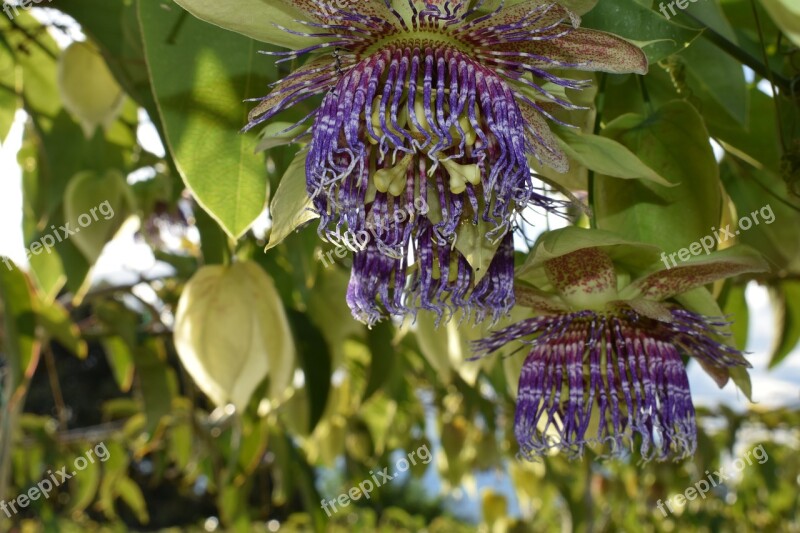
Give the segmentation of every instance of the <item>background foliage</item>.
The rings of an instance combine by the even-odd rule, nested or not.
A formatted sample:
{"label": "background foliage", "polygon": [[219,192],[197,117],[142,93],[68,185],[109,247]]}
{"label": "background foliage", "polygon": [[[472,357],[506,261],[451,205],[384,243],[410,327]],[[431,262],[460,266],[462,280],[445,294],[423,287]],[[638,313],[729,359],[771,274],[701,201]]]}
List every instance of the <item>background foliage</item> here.
{"label": "background foliage", "polygon": [[[200,21],[167,0],[57,0],[43,10],[0,18],[0,139],[5,138],[19,109],[25,112],[24,140],[17,159],[23,172],[23,232],[27,246],[107,199],[116,216],[57,246],[52,254],[31,255],[28,271],[0,266],[2,385],[2,424],[0,428],[0,498],[9,500],[100,441],[112,454],[10,520],[0,514],[1,529],[26,527],[25,531],[181,530],[304,531],[544,531],[799,530],[798,405],[775,410],[702,410],[699,453],[684,464],[570,463],[555,455],[536,465],[517,462],[511,429],[520,354],[470,363],[468,342],[486,331],[452,323],[437,330],[425,315],[415,325],[384,323],[369,330],[352,320],[344,302],[349,258],[327,268],[317,258],[328,251],[311,228],[293,231],[306,219],[291,185],[303,180],[296,145],[275,146],[257,134],[239,134],[251,105],[243,101],[263,94],[287,69],[256,53],[266,46]],[[669,21],[647,0],[602,0],[583,17],[586,26],[617,33],[643,46],[651,63],[649,75],[597,75],[595,91],[570,96],[593,106],[590,111],[570,112],[580,131],[556,130],[573,162],[569,188],[593,206],[599,226],[673,251],[707,234],[710,228],[771,204],[777,223],[754,228],[738,237],[769,259],[772,274],[708,287],[716,305],[736,317],[734,336],[743,348],[749,330],[744,287],[751,280],[768,287],[777,318],[770,367],[786,364],[800,338],[800,153],[797,78],[800,73],[800,16],[792,0],[700,0]],[[102,251],[126,221],[140,224],[137,235],[163,267],[128,281],[93,281],[92,271]],[[664,518],[655,503],[676,494],[759,442],[771,459]],[[419,446],[428,446],[436,457],[329,519],[318,502],[333,498]],[[239,412],[210,403],[219,397],[189,376],[175,349],[180,342],[217,365],[213,371]],[[260,338],[283,340],[290,356],[270,359],[267,380],[251,381],[264,369],[229,370],[257,356]],[[179,332],[179,299],[190,292],[203,327]],[[137,132],[148,116],[167,152],[149,152]],[[266,232],[252,226],[271,202],[277,214]],[[278,308],[286,311],[287,323],[271,332],[265,329]],[[86,40],[63,49],[53,37],[74,37],[78,27]],[[244,305],[260,320],[248,325],[237,317]],[[211,289],[233,296],[228,305],[207,296]],[[656,194],[669,201],[625,207]],[[231,275],[227,266],[236,261],[247,270]],[[656,177],[678,185],[669,189],[652,182]],[[725,150],[715,158],[709,137]],[[287,122],[309,112],[299,105]],[[587,11],[594,2],[566,2]],[[570,222],[585,225],[578,211]]]}

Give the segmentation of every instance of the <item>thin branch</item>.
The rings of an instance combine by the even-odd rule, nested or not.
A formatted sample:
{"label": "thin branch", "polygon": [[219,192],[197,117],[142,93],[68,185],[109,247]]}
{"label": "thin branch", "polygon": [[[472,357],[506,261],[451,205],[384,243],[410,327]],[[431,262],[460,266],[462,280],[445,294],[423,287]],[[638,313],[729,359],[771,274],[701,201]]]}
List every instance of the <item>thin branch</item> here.
{"label": "thin branch", "polygon": [[57,417],[59,421],[59,430],[66,431],[68,426],[67,411],[59,381],[52,349],[49,342],[43,349],[47,373],[56,410]]}

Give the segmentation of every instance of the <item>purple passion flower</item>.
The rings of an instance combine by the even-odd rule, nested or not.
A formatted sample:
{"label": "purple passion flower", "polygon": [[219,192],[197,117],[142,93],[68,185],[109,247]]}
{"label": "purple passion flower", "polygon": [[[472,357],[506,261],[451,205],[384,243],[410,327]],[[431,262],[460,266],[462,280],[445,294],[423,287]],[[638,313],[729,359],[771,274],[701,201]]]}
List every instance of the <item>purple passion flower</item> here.
{"label": "purple passion flower", "polygon": [[[367,246],[355,256],[348,301],[356,317],[371,324],[387,312],[400,315],[423,307],[443,315],[460,308],[498,317],[514,305],[510,233],[514,214],[528,205],[549,210],[559,205],[532,182],[530,159],[564,172],[569,165],[547,123],[553,106],[575,109],[574,105],[543,87],[586,88],[587,81],[570,79],[552,71],[572,70],[646,73],[648,60],[638,47],[613,35],[579,27],[580,18],[557,3],[538,0],[497,2],[445,0],[260,0],[274,17],[274,37],[258,34],[265,41],[294,46],[291,51],[271,53],[293,62],[308,57],[306,62],[276,84],[251,113],[248,130],[315,96],[322,100],[297,126],[310,122],[306,170],[307,192],[320,219],[319,232],[323,239],[336,240],[345,232],[370,235]],[[483,236],[498,250],[496,260],[481,273],[456,244],[467,225],[480,226]],[[222,16],[207,0],[181,0],[188,8],[217,23]],[[429,208],[424,214],[414,208],[421,203]],[[238,30],[248,22],[236,21]]]}
{"label": "purple passion flower", "polygon": [[[588,445],[617,458],[637,448],[643,460],[682,459],[693,454],[698,446],[695,413],[683,357],[694,358],[723,386],[732,368],[750,366],[740,351],[723,342],[727,321],[688,310],[669,298],[722,278],[766,269],[762,260],[747,250],[729,249],[669,270],[658,270],[625,286],[631,272],[617,269],[605,247],[575,249],[567,247],[557,253],[547,252],[537,266],[541,288],[517,287],[517,304],[532,308],[536,315],[474,343],[479,356],[494,352],[510,342],[520,340],[531,347],[520,374],[514,430],[523,458],[538,458],[555,449],[572,457],[580,457]],[[553,232],[547,242],[556,242],[559,232]],[[571,234],[590,232],[571,228]]]}

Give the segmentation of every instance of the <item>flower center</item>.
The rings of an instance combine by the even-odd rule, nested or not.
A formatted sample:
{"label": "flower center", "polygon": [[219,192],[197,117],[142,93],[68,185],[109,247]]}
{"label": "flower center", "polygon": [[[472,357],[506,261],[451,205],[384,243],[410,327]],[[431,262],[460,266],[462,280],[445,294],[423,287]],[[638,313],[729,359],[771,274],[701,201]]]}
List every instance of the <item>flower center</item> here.
{"label": "flower center", "polygon": [[466,44],[443,29],[433,29],[431,30],[409,32],[401,32],[397,34],[383,37],[370,44],[364,49],[362,57],[370,56],[385,49],[400,49],[407,48],[411,49],[418,48],[423,50],[427,48],[453,48],[465,53],[469,53],[469,48]]}

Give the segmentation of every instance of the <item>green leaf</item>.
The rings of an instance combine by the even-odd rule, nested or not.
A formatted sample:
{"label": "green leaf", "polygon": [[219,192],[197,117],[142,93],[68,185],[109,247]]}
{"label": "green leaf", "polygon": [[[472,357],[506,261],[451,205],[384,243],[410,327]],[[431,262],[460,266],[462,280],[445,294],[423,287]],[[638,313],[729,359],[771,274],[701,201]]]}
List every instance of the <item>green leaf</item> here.
{"label": "green leaf", "polygon": [[748,116],[748,91],[741,63],[732,58],[705,38],[701,38],[692,43],[690,47],[679,54],[685,61],[689,75],[687,83],[695,92],[699,87],[707,97],[714,99],[727,114],[740,124],[745,124]]}
{"label": "green leaf", "polygon": [[115,485],[115,489],[119,498],[133,511],[139,523],[144,524],[149,523],[149,516],[143,494],[139,486],[129,477],[125,476],[118,480]]}
{"label": "green leaf", "polygon": [[699,36],[700,32],[677,24],[666,19],[659,13],[648,8],[633,0],[600,1],[597,6],[583,17],[582,26],[609,32],[633,41],[641,43],[652,43],[643,47],[650,64],[654,64],[672,54],[681,50]]}
{"label": "green leaf", "polygon": [[318,217],[312,209],[312,204],[306,189],[305,163],[307,151],[302,149],[296,155],[281,180],[270,206],[270,212],[272,219],[272,226],[268,243],[265,250],[269,250],[279,244],[287,237],[304,224]]}
{"label": "green leaf", "polygon": [[150,441],[154,439],[163,419],[171,412],[172,398],[177,394],[174,371],[166,364],[166,350],[162,338],[150,337],[134,350],[135,362],[141,396],[144,403],[143,410],[147,419],[146,429]]}
{"label": "green leaf", "polygon": [[[741,48],[737,41],[737,35],[718,2],[698,2],[692,4],[684,11],[680,12],[679,20],[698,30],[706,30],[703,36],[696,40],[688,47],[669,59],[667,66],[672,75],[670,79],[663,70],[650,78],[665,86],[653,89],[653,101],[657,103],[679,97],[687,97],[701,109],[710,129],[714,133],[713,123],[723,123],[739,129],[747,124],[749,103],[748,89],[741,63],[719,47],[717,39],[728,41],[730,48]],[[771,117],[770,129],[774,126],[774,117]],[[665,90],[670,96],[658,94]],[[676,92],[676,87],[680,89],[680,96]],[[756,57],[761,56],[759,49]]]}
{"label": "green leaf", "polygon": [[121,336],[109,336],[104,338],[102,342],[108,363],[110,367],[120,391],[124,392],[128,392],[132,386],[135,368],[133,355],[128,345]]}
{"label": "green leaf", "polygon": [[79,457],[83,457],[87,463],[84,469],[74,474],[70,484],[70,490],[71,494],[70,505],[66,511],[68,514],[81,513],[90,506],[94,500],[99,487],[101,476],[101,468],[100,464],[96,459],[93,463],[81,455],[74,458],[71,464]]}
{"label": "green leaf", "polygon": [[800,281],[782,281],[771,288],[770,293],[775,314],[775,341],[772,349],[769,367],[771,369],[779,365],[794,349],[800,341]]}
{"label": "green leaf", "polygon": [[654,244],[669,252],[677,251],[708,235],[720,222],[722,201],[719,180],[719,171],[702,118],[693,107],[682,101],[674,101],[657,110],[652,116],[625,115],[611,122],[603,132],[604,136],[617,140],[632,151],[648,166],[675,186],[665,187],[649,182],[624,182],[616,180],[597,180],[595,187],[595,210],[598,228],[611,231],[630,240]]}
{"label": "green leaf", "polygon": [[129,457],[127,449],[118,442],[112,441],[106,444],[108,452],[108,458],[103,464],[103,475],[100,486],[98,497],[98,507],[108,519],[115,519],[117,516],[114,507],[114,503],[117,493],[117,483],[122,479],[126,477],[129,464]]}
{"label": "green leaf", "polygon": [[338,368],[346,359],[344,345],[348,338],[364,339],[366,335],[366,327],[361,323],[353,319],[345,300],[349,282],[349,274],[346,270],[338,268],[321,269],[309,292],[307,300],[308,316],[322,333],[328,344],[332,358],[331,367]]}
{"label": "green leaf", "polygon": [[557,136],[561,139],[560,146],[568,156],[584,166],[598,173],[618,178],[629,179],[643,179],[666,186],[671,186],[670,182],[665,179],[645,164],[627,148],[614,140],[597,135],[581,133],[564,127],[555,126],[553,129]]}
{"label": "green leaf", "polygon": [[433,369],[438,379],[441,383],[448,384],[452,381],[452,372],[449,351],[449,339],[447,327],[436,328],[436,323],[432,316],[425,315],[419,316],[416,322],[416,336],[420,348],[420,352]]}
{"label": "green leaf", "polygon": [[262,0],[239,0],[235,8],[215,0],[174,0],[180,5],[195,16],[201,19],[226,29],[238,32],[254,39],[288,48],[296,49],[313,44],[315,40],[294,35],[277,28],[276,24],[302,32],[307,32],[309,28],[296,23],[296,19],[307,20],[302,12],[292,7],[290,1]]}
{"label": "green leaf", "polygon": [[[276,71],[273,65],[259,61],[258,46],[255,42],[230,32],[214,28],[188,15],[176,6],[166,11],[159,2],[139,1],[139,11],[147,61],[161,118],[166,130],[166,140],[182,178],[201,206],[211,214],[231,237],[238,239],[246,232],[265,207],[267,195],[267,174],[263,158],[254,155],[258,140],[255,135],[239,133],[246,123],[247,109],[244,99],[262,96]],[[245,8],[225,6],[224,11],[253,17]]]}

